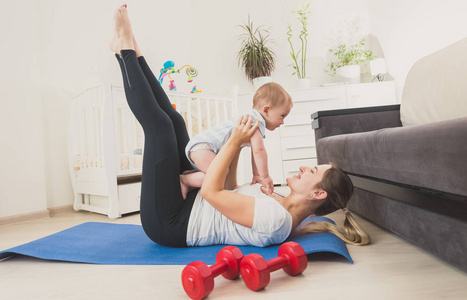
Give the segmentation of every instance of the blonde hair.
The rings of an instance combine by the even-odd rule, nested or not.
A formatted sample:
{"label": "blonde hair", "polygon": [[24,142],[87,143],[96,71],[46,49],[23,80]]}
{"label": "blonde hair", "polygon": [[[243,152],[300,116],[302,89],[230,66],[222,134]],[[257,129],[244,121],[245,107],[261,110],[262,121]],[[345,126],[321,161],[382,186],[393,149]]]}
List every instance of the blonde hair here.
{"label": "blonde hair", "polygon": [[307,233],[321,233],[326,232],[333,233],[347,243],[354,245],[365,245],[371,242],[370,236],[365,232],[347,209],[347,205],[353,193],[353,185],[349,177],[339,168],[335,165],[331,163],[331,168],[326,171],[321,181],[315,186],[327,192],[327,196],[326,200],[315,212],[318,216],[328,214],[339,209],[344,210],[345,218],[343,226],[338,226],[328,222],[316,222],[312,221],[300,227],[297,231],[302,234]]}
{"label": "blonde hair", "polygon": [[270,83],[263,84],[255,93],[253,97],[253,108],[257,109],[261,109],[261,107],[267,104],[273,107],[282,105],[286,104],[293,105],[292,99],[291,97],[282,86],[278,84],[273,82],[268,82]]}

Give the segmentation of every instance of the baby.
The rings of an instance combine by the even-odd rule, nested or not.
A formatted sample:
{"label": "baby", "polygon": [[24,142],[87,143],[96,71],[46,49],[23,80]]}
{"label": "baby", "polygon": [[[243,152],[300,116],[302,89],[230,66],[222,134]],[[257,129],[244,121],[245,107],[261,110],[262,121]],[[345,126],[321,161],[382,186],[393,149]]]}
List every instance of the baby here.
{"label": "baby", "polygon": [[[284,123],[284,119],[289,113],[293,105],[291,97],[279,84],[271,82],[263,85],[255,92],[253,99],[253,107],[247,114],[254,116],[253,125],[257,119],[260,123],[257,131],[252,135],[251,140],[252,165],[253,175],[252,184],[259,183],[263,185],[271,195],[274,188],[272,179],[269,174],[268,168],[267,155],[264,144],[265,133],[265,129],[272,131]],[[233,118],[228,121],[215,126],[194,136],[187,145],[185,150],[188,159],[198,172],[186,173],[181,176],[182,192],[185,198],[187,191],[184,191],[184,186],[197,187],[201,187],[206,171],[214,158],[228,139],[234,126],[238,118]]]}

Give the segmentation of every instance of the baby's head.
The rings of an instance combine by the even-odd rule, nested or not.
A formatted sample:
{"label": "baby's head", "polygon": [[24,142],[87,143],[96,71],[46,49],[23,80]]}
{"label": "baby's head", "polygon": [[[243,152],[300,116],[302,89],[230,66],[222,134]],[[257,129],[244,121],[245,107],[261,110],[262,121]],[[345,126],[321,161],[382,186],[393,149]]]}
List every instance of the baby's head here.
{"label": "baby's head", "polygon": [[273,82],[262,85],[256,92],[253,98],[253,109],[257,110],[261,114],[265,121],[267,129],[271,131],[274,130],[284,123],[284,119],[289,113],[293,105],[292,99],[282,86]]}

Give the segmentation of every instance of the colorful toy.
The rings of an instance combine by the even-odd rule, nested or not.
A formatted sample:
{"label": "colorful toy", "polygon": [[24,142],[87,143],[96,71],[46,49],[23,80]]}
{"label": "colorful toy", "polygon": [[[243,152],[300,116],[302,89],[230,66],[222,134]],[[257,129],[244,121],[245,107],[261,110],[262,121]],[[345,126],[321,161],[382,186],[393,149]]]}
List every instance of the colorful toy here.
{"label": "colorful toy", "polygon": [[174,83],[174,80],[171,80],[169,85],[169,89],[172,91],[175,91],[176,89],[176,87]]}
{"label": "colorful toy", "polygon": [[170,74],[176,72],[174,66],[175,65],[173,61],[166,61],[163,66],[163,67],[160,71],[161,73],[159,77],[159,83],[162,84],[164,77],[165,77]]}
{"label": "colorful toy", "polygon": [[236,246],[228,246],[221,249],[216,256],[216,264],[209,267],[203,262],[197,261],[191,263],[186,266],[182,272],[182,284],[185,291],[190,298],[197,300],[207,297],[212,291],[214,287],[214,278],[222,274],[223,277],[227,279],[232,280],[238,277],[240,273],[240,263],[243,258],[243,253]]}
{"label": "colorful toy", "polygon": [[194,68],[190,66],[190,67],[186,69],[186,74],[189,76],[188,81],[188,82],[192,82],[193,81],[193,77],[199,76],[198,75],[198,71]]}
{"label": "colorful toy", "polygon": [[[188,77],[188,82],[193,82],[193,78],[198,76],[198,72],[195,68],[190,65],[186,65],[182,66],[179,70],[175,69],[175,63],[172,61],[166,61],[163,66],[163,67],[160,71],[160,75],[158,80],[161,86],[165,77],[169,77],[170,81],[169,87],[170,91],[176,91],[176,87],[174,79],[172,79],[171,74],[178,73],[180,73],[181,70],[186,67],[186,73]],[[196,89],[195,85],[190,93],[198,93],[202,91]]]}
{"label": "colorful toy", "polygon": [[191,93],[200,93],[201,91],[202,90],[198,90],[196,87],[196,85],[195,85],[192,90]]}
{"label": "colorful toy", "polygon": [[257,254],[250,254],[244,257],[240,264],[240,270],[243,281],[248,288],[254,291],[260,290],[266,287],[270,281],[270,273],[279,269],[283,269],[289,275],[294,276],[302,273],[307,267],[308,262],[306,254],[303,248],[297,242],[288,242],[281,245],[278,250],[278,257],[272,259],[267,261],[261,256]]}

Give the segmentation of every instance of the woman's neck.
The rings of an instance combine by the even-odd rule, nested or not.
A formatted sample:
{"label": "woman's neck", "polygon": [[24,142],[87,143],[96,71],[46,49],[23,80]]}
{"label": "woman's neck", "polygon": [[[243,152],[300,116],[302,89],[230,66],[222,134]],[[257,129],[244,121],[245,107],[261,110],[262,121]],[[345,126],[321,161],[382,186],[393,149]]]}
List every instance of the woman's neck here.
{"label": "woman's neck", "polygon": [[[293,193],[285,197],[284,197],[275,193],[268,195],[273,198],[281,204],[289,213],[292,217],[293,221],[292,231],[304,220],[311,215],[315,213],[315,208],[311,205],[315,202],[310,202],[310,200],[302,199],[304,198],[300,196]],[[261,191],[265,194],[267,194],[266,190],[262,186]]]}
{"label": "woman's neck", "polygon": [[292,193],[288,196],[283,198],[281,204],[291,215],[293,220],[293,224],[292,229],[293,230],[304,220],[312,214],[314,214],[314,209],[310,206],[310,202]]}

